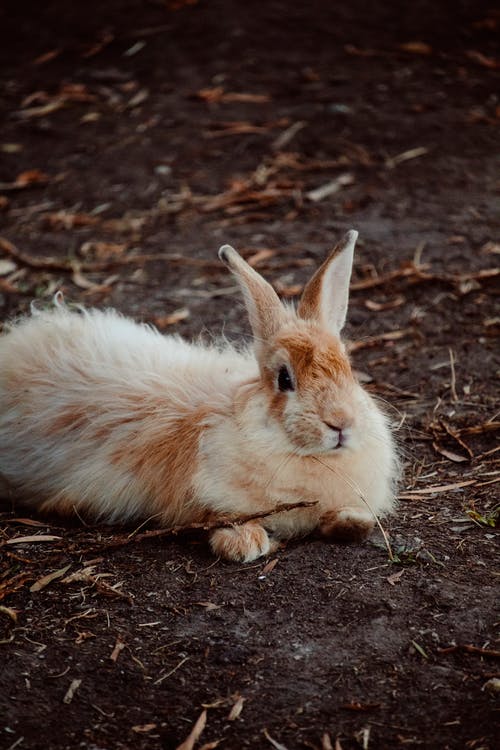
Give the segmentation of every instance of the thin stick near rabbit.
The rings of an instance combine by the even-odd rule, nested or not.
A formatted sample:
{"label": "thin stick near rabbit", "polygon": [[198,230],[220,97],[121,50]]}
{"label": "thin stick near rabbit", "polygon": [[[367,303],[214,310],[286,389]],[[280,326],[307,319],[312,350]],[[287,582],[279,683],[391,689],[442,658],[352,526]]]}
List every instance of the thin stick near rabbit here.
{"label": "thin stick near rabbit", "polygon": [[[345,321],[356,232],[352,231],[339,243],[306,286],[297,310],[283,305],[272,287],[229,246],[223,246],[218,254],[234,275],[242,290],[254,338],[252,347],[241,351],[228,344],[204,346],[161,334],[109,310],[72,311],[60,304],[50,312],[39,312],[16,323],[0,340],[0,474],[16,497],[42,510],[86,513],[98,519],[120,522],[155,516],[162,526],[186,526],[220,517],[255,516],[250,522],[209,530],[211,549],[227,559],[249,561],[269,553],[280,539],[303,535],[317,529],[327,538],[360,539],[372,530],[375,518],[393,509],[397,460],[387,419],[375,401],[357,382],[340,336]],[[306,502],[312,505],[275,512],[279,505]]]}

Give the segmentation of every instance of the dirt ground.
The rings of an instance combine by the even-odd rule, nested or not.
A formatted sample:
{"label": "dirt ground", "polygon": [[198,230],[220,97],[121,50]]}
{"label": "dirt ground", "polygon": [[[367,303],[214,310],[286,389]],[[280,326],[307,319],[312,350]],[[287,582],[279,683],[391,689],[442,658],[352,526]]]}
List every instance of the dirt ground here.
{"label": "dirt ground", "polygon": [[498,517],[498,333],[499,80],[497,40],[500,18],[490,2],[346,2],[271,0],[267,2],[124,0],[31,3],[6,1],[0,10],[0,161],[0,314],[3,321],[62,290],[69,300],[114,307],[157,325],[164,333],[249,335],[241,299],[215,253],[223,241],[236,245],[286,298],[293,298],[338,237],[349,227],[360,231],[347,332],[355,366],[391,412],[405,463],[398,512],[384,524],[392,547],[392,561],[379,532],[361,546],[330,545],[312,538],[285,545],[267,561],[241,566],[212,559],[202,535],[159,536],[40,517],[4,503],[0,521],[0,748],[33,750],[149,748],[205,748],[336,748],[459,748],[493,750],[498,729],[498,556],[495,524]]}

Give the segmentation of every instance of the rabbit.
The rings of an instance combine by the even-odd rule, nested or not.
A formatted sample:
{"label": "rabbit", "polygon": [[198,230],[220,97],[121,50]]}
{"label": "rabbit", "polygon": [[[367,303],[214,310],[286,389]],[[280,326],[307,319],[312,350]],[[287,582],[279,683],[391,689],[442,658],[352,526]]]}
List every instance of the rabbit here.
{"label": "rabbit", "polygon": [[[0,479],[13,496],[41,511],[84,514],[113,524],[155,516],[162,525],[189,525],[228,515],[249,515],[275,511],[266,518],[209,530],[209,541],[214,554],[228,560],[248,562],[269,554],[282,540],[318,531],[323,538],[351,541],[363,540],[372,530],[376,519],[394,510],[398,459],[388,420],[372,397],[358,384],[340,335],[346,316],[354,247],[358,232],[349,231],[306,285],[297,308],[282,303],[273,288],[227,244],[220,248],[219,257],[234,275],[243,294],[253,335],[253,346],[239,349],[225,341],[219,344],[188,343],[177,335],[165,336],[149,325],[136,323],[113,310],[70,310],[57,295],[53,311],[37,311],[17,322],[0,339]],[[279,512],[279,504],[312,501],[310,506]]]}

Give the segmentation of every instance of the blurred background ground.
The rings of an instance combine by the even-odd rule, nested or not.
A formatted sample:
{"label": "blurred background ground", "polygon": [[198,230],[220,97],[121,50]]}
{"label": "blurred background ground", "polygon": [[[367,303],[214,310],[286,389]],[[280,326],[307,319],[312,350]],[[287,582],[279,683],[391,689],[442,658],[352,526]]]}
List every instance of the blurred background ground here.
{"label": "blurred background ground", "polygon": [[124,532],[41,519],[5,502],[1,518],[0,748],[177,748],[206,709],[206,724],[196,748],[463,748],[493,750],[498,706],[497,586],[498,434],[498,214],[499,186],[498,13],[491,2],[316,2],[144,1],[5,3],[0,8],[0,313],[3,322],[62,289],[69,300],[117,308],[158,326],[164,333],[249,335],[240,297],[215,254],[223,241],[236,245],[287,299],[293,299],[324,254],[347,228],[360,230],[347,333],[356,367],[392,413],[406,463],[398,513],[386,523],[395,559],[392,563],[378,535],[360,547],[335,546],[309,539],[285,546],[268,562],[240,567],[212,560],[201,537],[125,541]]}

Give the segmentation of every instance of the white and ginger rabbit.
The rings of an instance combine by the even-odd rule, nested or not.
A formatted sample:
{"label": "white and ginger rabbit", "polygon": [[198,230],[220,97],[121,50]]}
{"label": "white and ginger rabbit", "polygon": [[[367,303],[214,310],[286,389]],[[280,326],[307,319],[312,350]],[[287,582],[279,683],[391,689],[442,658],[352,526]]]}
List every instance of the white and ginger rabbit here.
{"label": "white and ginger rabbit", "polygon": [[357,381],[339,335],[345,321],[356,231],[349,231],[308,283],[296,311],[282,304],[272,287],[227,244],[218,253],[237,279],[244,296],[253,333],[253,347],[240,351],[227,344],[207,346],[160,334],[153,328],[136,323],[111,310],[70,310],[59,301],[54,310],[22,319],[0,338],[0,477],[12,496],[43,510],[83,513],[110,523],[155,516],[161,525],[188,525],[219,517],[273,511],[281,504],[313,500],[315,505],[274,513],[266,518],[210,531],[210,543],[214,553],[230,560],[251,561],[270,552],[279,540],[306,534],[317,528],[324,537],[343,540],[361,540],[372,530],[375,518],[392,510],[398,463],[386,417]]}

